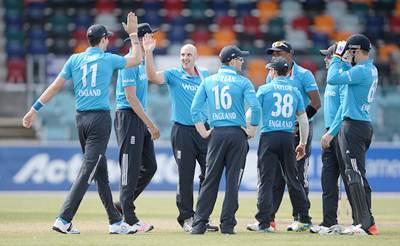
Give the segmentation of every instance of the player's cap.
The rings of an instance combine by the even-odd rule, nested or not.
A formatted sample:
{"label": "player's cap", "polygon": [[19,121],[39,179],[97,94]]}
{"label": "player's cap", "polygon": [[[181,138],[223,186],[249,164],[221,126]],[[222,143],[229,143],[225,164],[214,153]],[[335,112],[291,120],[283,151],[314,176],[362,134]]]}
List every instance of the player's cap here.
{"label": "player's cap", "polygon": [[271,48],[267,49],[267,54],[271,54],[275,51],[284,51],[290,53],[294,52],[293,51],[293,49],[289,42],[282,40],[284,41],[277,41],[273,43]]}
{"label": "player's cap", "polygon": [[347,49],[361,49],[367,51],[369,51],[371,48],[371,43],[369,39],[364,35],[360,34],[354,34],[347,39],[346,48]]}
{"label": "player's cap", "polygon": [[333,55],[335,51],[336,47],[336,44],[331,45],[328,49],[322,50],[320,50],[320,54],[323,56],[328,56],[328,57]]}
{"label": "player's cap", "polygon": [[282,57],[274,57],[267,65],[266,67],[269,68],[271,68],[278,72],[278,74],[287,74],[287,73],[289,69],[289,65],[288,60]]}
{"label": "player's cap", "polygon": [[[144,34],[151,33],[149,34],[157,32],[159,29],[160,28],[156,28],[152,29],[150,25],[151,24],[146,23],[142,23],[138,25],[138,38],[142,38],[146,35]],[[124,42],[125,42],[131,39],[129,37],[124,40]]]}
{"label": "player's cap", "polygon": [[229,45],[224,47],[223,47],[219,55],[221,62],[226,63],[224,62],[229,62],[233,59],[240,57],[244,57],[250,54],[248,53],[250,52],[241,50],[236,46],[234,45]]}
{"label": "player's cap", "polygon": [[107,30],[105,26],[99,24],[95,24],[91,26],[90,26],[87,31],[87,38],[90,39],[99,39],[104,37],[108,37],[113,35],[113,33]]}

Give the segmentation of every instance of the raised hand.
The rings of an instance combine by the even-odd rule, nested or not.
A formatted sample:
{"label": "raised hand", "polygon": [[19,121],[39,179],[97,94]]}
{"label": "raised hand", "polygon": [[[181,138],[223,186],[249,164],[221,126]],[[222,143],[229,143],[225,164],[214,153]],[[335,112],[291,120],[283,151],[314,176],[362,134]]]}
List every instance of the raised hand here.
{"label": "raised hand", "polygon": [[339,41],[338,43],[337,41],[335,52],[336,55],[340,56],[340,57],[344,55],[346,46],[346,41]]}
{"label": "raised hand", "polygon": [[144,50],[147,51],[151,52],[155,49],[156,45],[156,41],[152,36],[152,34],[146,33],[145,36],[144,36],[142,41]]}
{"label": "raised hand", "polygon": [[133,12],[129,12],[127,16],[127,21],[126,23],[122,22],[123,27],[125,31],[129,34],[133,33],[137,33],[138,29],[138,24],[137,17]]}

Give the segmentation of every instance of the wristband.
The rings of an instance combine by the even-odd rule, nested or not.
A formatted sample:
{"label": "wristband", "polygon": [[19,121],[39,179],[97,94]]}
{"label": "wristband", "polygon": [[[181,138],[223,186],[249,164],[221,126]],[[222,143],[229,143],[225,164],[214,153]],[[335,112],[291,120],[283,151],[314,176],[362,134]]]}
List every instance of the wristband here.
{"label": "wristband", "polygon": [[32,106],[32,109],[36,112],[40,111],[40,110],[44,105],[39,99],[37,100],[36,101]]}
{"label": "wristband", "polygon": [[317,110],[313,107],[310,105],[309,104],[306,108],[306,112],[308,119],[310,119],[316,114]]}
{"label": "wristband", "polygon": [[130,33],[129,36],[132,37],[137,37],[139,35],[136,33]]}

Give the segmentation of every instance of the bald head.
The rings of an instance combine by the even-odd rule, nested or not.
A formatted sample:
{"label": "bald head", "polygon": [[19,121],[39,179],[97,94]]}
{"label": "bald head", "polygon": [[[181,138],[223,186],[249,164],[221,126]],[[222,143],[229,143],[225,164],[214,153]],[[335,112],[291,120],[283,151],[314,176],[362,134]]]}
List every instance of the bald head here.
{"label": "bald head", "polygon": [[189,53],[193,55],[195,57],[197,57],[197,49],[194,45],[190,44],[187,44],[183,46],[182,47],[180,51],[181,55],[183,53]]}
{"label": "bald head", "polygon": [[190,44],[183,45],[180,51],[180,58],[182,66],[186,71],[190,74],[194,72],[195,61],[197,58],[197,49],[194,45]]}

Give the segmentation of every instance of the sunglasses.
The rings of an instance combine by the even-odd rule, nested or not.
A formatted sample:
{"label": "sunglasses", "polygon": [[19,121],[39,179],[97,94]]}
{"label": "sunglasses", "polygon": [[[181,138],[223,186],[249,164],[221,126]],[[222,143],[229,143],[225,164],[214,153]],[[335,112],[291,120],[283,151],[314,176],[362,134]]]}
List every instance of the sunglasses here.
{"label": "sunglasses", "polygon": [[277,41],[273,43],[272,46],[273,48],[280,47],[285,46],[283,47],[289,48],[287,44],[286,44],[282,41]]}

